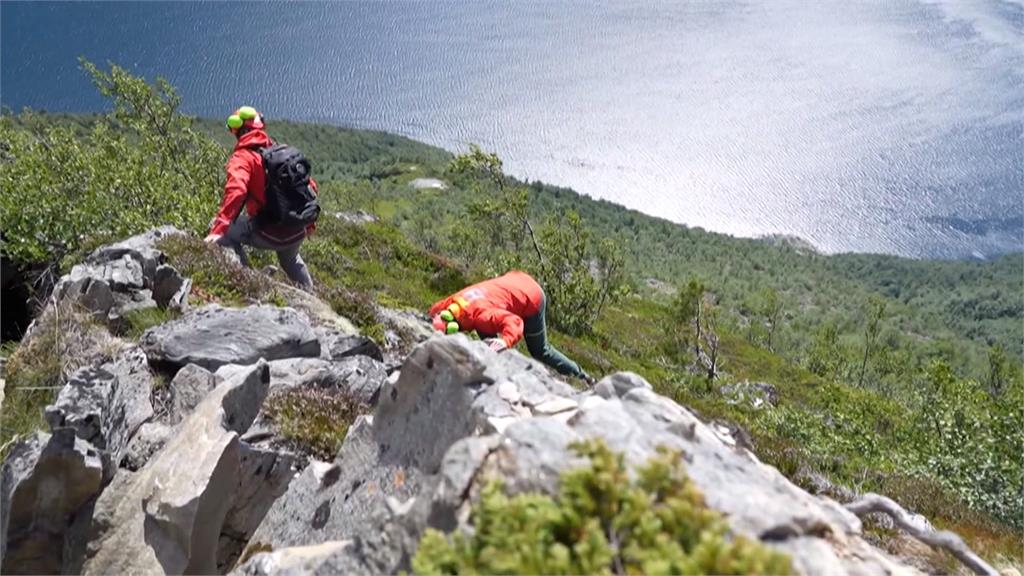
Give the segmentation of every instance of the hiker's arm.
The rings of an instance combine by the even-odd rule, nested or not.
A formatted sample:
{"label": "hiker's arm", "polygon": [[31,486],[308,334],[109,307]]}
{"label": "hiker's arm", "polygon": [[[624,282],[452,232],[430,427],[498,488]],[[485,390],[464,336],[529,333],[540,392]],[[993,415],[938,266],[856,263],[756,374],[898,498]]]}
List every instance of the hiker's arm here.
{"label": "hiker's arm", "polygon": [[243,154],[234,154],[229,160],[227,166],[227,178],[221,205],[210,231],[210,237],[220,237],[227,233],[228,229],[243,207],[246,198],[248,183],[251,175],[252,164]]}
{"label": "hiker's arm", "polygon": [[524,322],[520,316],[499,308],[492,308],[478,313],[475,320],[476,329],[489,333],[499,334],[509,348],[514,347],[523,336]]}

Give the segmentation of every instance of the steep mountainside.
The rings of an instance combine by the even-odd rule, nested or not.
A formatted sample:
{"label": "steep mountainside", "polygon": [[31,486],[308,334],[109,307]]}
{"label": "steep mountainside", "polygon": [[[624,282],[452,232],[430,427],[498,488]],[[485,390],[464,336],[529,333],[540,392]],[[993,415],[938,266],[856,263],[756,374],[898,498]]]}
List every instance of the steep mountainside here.
{"label": "steep mountainside", "polygon": [[[45,413],[49,432],[37,431],[10,446],[2,471],[2,568],[4,573],[220,573],[247,574],[444,572],[465,570],[537,572],[642,570],[646,572],[913,574],[916,568],[869,544],[857,515],[827,497],[811,496],[755,457],[727,427],[701,421],[691,411],[654,392],[643,378],[628,372],[608,375],[592,391],[580,392],[514,351],[497,354],[463,336],[432,335],[427,319],[414,312],[375,309],[386,329],[383,349],[317,299],[229,263],[240,276],[265,285],[271,300],[233,308],[193,301],[205,294],[201,279],[182,276],[165,248],[182,239],[180,230],[166,227],[98,249],[59,281],[55,299],[30,330],[22,349],[74,339],[79,353],[64,359],[78,365]],[[980,573],[995,573],[951,534],[945,535]],[[134,339],[126,329],[140,313],[160,320]],[[909,530],[938,535],[925,519],[900,517]],[[217,249],[199,246],[199,257],[215,258]],[[493,539],[467,545],[466,532]],[[530,510],[549,510],[541,521]],[[629,493],[630,471],[639,475]]]}
{"label": "steep mountainside", "polygon": [[[200,241],[219,202],[229,141],[220,121],[196,121],[178,113],[179,98],[167,84],[150,84],[115,66],[108,73],[83,63],[115,109],[102,117],[24,113],[0,116],[0,218],[3,222],[4,321],[31,290],[40,306],[25,310],[36,326],[21,342],[5,342],[5,395],[0,423],[0,456],[48,445],[36,432],[50,428],[59,445],[76,450],[80,443],[58,429],[70,426],[101,452],[99,486],[106,486],[114,469],[136,471],[218,380],[211,357],[181,369],[177,352],[156,359],[148,349],[123,358],[125,347],[176,341],[162,328],[185,321],[181,303],[224,308],[184,314],[230,342],[251,346],[240,365],[252,365],[262,354],[258,339],[220,323],[238,308],[252,309],[267,336],[290,329],[288,359],[269,359],[270,379],[312,378],[346,390],[342,397],[320,389],[266,404],[247,434],[269,434],[267,446],[249,436],[245,441],[272,450],[304,447],[300,457],[334,461],[353,417],[380,403],[374,383],[398,369],[424,333],[421,314],[432,302],[472,282],[517,267],[540,278],[550,298],[550,337],[556,345],[597,377],[634,372],[658,394],[720,431],[804,490],[846,502],[858,493],[881,492],[945,529],[961,533],[982,556],[997,564],[1020,563],[1024,543],[1024,378],[1021,360],[1024,262],[1019,254],[988,262],[930,262],[872,255],[822,255],[794,239],[739,239],[680,226],[544,184],[519,182],[502,174],[500,159],[479,149],[455,156],[396,135],[272,121],[269,134],[300,147],[312,158],[325,213],[301,251],[316,281],[316,299],[283,284],[272,254],[254,253],[250,272]],[[950,556],[908,546],[891,524],[869,516],[861,535],[894,555],[911,556],[930,570],[951,570]],[[188,232],[159,239],[154,249],[96,249],[166,223]],[[295,359],[311,351],[314,339],[339,366]],[[615,466],[591,446],[592,460],[600,473],[614,473]],[[497,509],[526,505],[488,490]],[[432,544],[434,562],[462,555]],[[244,541],[256,519],[225,533]],[[276,307],[298,310],[315,330],[310,340],[299,317]],[[97,464],[87,452],[82,465],[93,476]],[[61,414],[79,404],[86,406],[81,417]],[[206,341],[211,354],[234,354]],[[278,497],[280,476],[265,486]],[[137,392],[151,386],[148,408]],[[155,265],[161,253],[174,268]],[[74,507],[89,495],[72,493]],[[557,393],[579,405],[584,398]],[[18,475],[32,467],[11,464]],[[624,446],[605,438],[616,453]]]}

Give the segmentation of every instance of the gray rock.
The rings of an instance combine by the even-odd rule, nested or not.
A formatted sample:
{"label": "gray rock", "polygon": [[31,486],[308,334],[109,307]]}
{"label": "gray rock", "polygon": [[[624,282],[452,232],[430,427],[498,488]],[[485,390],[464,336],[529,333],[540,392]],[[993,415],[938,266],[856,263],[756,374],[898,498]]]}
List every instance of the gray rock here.
{"label": "gray rock", "polygon": [[374,340],[366,336],[360,335],[344,335],[331,340],[328,346],[322,348],[327,359],[338,361],[344,358],[352,356],[367,356],[383,363],[383,354],[380,348]]}
{"label": "gray rock", "polygon": [[261,305],[238,309],[222,308],[217,304],[190,311],[180,318],[148,330],[141,339],[141,344],[151,362],[180,367],[191,362],[212,371],[226,364],[251,364],[261,357],[270,360],[295,357],[319,357],[320,346],[306,316],[293,309]]}
{"label": "gray rock", "polygon": [[237,436],[246,430],[256,415],[269,388],[269,368],[261,361],[248,372],[222,384],[209,394],[181,425],[177,434],[136,474],[117,476],[96,502],[90,539],[83,568],[83,574],[139,573],[214,573],[217,569],[218,542],[227,514],[234,504],[241,481],[242,450]]}
{"label": "gray rock", "polygon": [[72,428],[62,428],[51,434],[38,432],[13,446],[3,465],[0,487],[0,570],[5,574],[40,574],[61,572],[66,552],[64,542],[73,514],[101,490],[103,467],[99,453],[88,443],[76,437]]}
{"label": "gray rock", "polygon": [[[466,484],[469,465],[452,462],[447,477],[448,500],[444,503],[418,499],[417,495],[432,493],[443,475],[439,474],[448,448],[466,438],[472,438],[486,424],[488,411],[515,410],[498,396],[477,402],[492,383],[522,380],[524,387],[537,386],[532,397],[552,399],[552,391],[566,385],[551,379],[539,365],[515,353],[496,355],[480,342],[471,342],[463,335],[432,339],[413,350],[399,374],[382,387],[374,417],[359,418],[350,430],[332,468],[313,463],[293,481],[287,493],[276,502],[249,543],[253,552],[271,546],[274,550],[332,540],[355,540],[364,572],[392,572],[404,568],[428,519],[451,524],[463,495],[454,486]],[[466,453],[481,459],[489,452],[485,443],[463,446]],[[529,410],[520,406],[519,410],[528,417]],[[383,544],[382,533],[390,544]]]}
{"label": "gray rock", "polygon": [[176,373],[170,384],[171,408],[168,420],[172,423],[179,423],[198,406],[208,393],[216,387],[220,380],[217,376],[204,368],[195,364],[187,364]]}
{"label": "gray rock", "polygon": [[141,426],[129,443],[119,466],[132,471],[138,471],[168,442],[175,432],[174,428],[163,423],[157,422],[147,422]]}
{"label": "gray rock", "polygon": [[376,216],[362,210],[358,210],[354,212],[338,212],[334,213],[335,218],[347,223],[358,224],[377,222],[378,220]]}
{"label": "gray rock", "polygon": [[63,279],[56,290],[62,302],[75,304],[91,312],[99,318],[106,318],[114,304],[114,295],[108,284],[104,280],[86,276],[82,276],[75,280]]}
{"label": "gray rock", "polygon": [[734,404],[745,403],[756,409],[774,406],[778,403],[778,393],[776,387],[771,384],[763,382],[756,382],[745,381],[719,386],[719,393],[725,397],[727,403]]}
{"label": "gray rock", "polygon": [[[312,386],[335,389],[359,402],[370,406],[374,403],[381,387],[387,376],[383,364],[366,356],[349,356],[335,362],[328,361],[318,358],[292,358],[270,362],[271,376],[271,391],[275,392],[296,387]],[[226,378],[245,367],[237,365],[225,365],[217,370],[217,375]]]}
{"label": "gray rock", "polygon": [[91,443],[108,455],[111,463],[116,465],[123,456],[129,441],[142,424],[152,418],[154,413],[150,399],[152,387],[152,377],[144,354],[137,348],[133,347],[121,352],[116,359],[97,368],[84,368],[74,373],[67,383],[60,391],[54,404],[46,407],[45,417],[52,431],[64,427],[71,427],[79,437]]}
{"label": "gray rock", "polygon": [[284,494],[297,472],[295,466],[297,459],[294,455],[250,446],[243,442],[240,446],[240,456],[239,483],[234,493],[232,505],[226,516],[219,540],[217,559],[218,571],[223,574],[233,565],[275,500]]}
{"label": "gray rock", "polygon": [[157,308],[157,303],[152,299],[149,289],[140,289],[127,292],[117,292],[113,294],[114,303],[107,316],[107,323],[115,333],[122,333],[129,327],[124,318],[133,312]]}
{"label": "gray rock", "polygon": [[191,280],[181,276],[177,270],[170,265],[162,264],[155,269],[152,291],[153,298],[159,307],[183,311],[187,306],[187,297],[191,287]]}
{"label": "gray rock", "polygon": [[[823,570],[833,573],[887,574],[902,568],[862,539],[860,520],[833,502],[807,494],[678,404],[657,394],[638,375],[620,374],[605,380],[602,394],[580,394],[553,376],[543,367],[513,351],[496,355],[480,343],[459,335],[433,338],[413,349],[398,375],[390,377],[382,388],[374,416],[360,419],[351,429],[334,463],[312,463],[274,504],[250,540],[249,552],[319,544],[326,541],[352,542],[323,555],[340,558],[345,570],[359,572],[393,572],[405,569],[424,528],[469,529],[470,509],[489,477],[501,477],[508,491],[556,493],[562,472],[585,463],[569,446],[582,439],[600,438],[634,467],[647,461],[661,446],[680,450],[690,476],[711,507],[722,512],[733,533],[764,541],[793,555],[795,567],[807,574]],[[269,555],[245,565],[244,570],[274,570]]]}
{"label": "gray rock", "polygon": [[339,389],[344,390],[347,395],[360,403],[371,406],[377,402],[379,393],[387,377],[385,367],[381,362],[370,357],[361,355],[344,357],[339,361],[333,363],[333,370],[339,375]]}
{"label": "gray rock", "polygon": [[406,348],[425,341],[436,334],[432,327],[429,317],[421,312],[413,310],[402,310],[383,307],[378,307],[378,315],[383,323],[394,333],[395,343],[388,343],[388,347],[395,347]]}
{"label": "gray rock", "polygon": [[608,399],[624,396],[626,393],[635,388],[642,387],[651,388],[650,384],[637,374],[630,372],[618,372],[602,378],[595,386],[593,392],[602,397]]}
{"label": "gray rock", "polygon": [[358,560],[355,544],[350,540],[343,541],[329,541],[307,546],[293,547],[275,551],[258,553],[242,566],[231,572],[231,576],[329,576],[339,574],[352,574],[367,573],[367,566]]}
{"label": "gray rock", "polygon": [[167,225],[156,228],[116,243],[98,248],[85,261],[91,265],[101,265],[117,260],[130,259],[136,263],[144,281],[144,285],[138,288],[150,288],[158,266],[163,263],[165,258],[162,252],[156,248],[156,241],[175,235],[184,235],[184,232],[172,226]]}
{"label": "gray rock", "polygon": [[70,282],[76,282],[85,278],[104,281],[113,291],[123,292],[142,289],[146,287],[145,277],[142,265],[143,264],[127,255],[118,258],[97,262],[75,265],[69,275]]}
{"label": "gray rock", "polygon": [[434,178],[416,178],[409,182],[409,187],[419,190],[444,190],[448,188],[448,184],[442,180]]}

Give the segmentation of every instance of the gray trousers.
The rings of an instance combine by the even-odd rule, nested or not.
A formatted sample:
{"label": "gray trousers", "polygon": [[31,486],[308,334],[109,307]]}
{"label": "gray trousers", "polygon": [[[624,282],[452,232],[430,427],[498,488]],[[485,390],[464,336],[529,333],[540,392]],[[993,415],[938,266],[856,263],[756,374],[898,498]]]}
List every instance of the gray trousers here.
{"label": "gray trousers", "polygon": [[304,237],[292,243],[285,245],[280,245],[273,243],[255,231],[254,226],[244,208],[231,225],[227,233],[216,241],[219,245],[232,249],[243,266],[249,267],[249,261],[243,246],[250,246],[257,249],[272,250],[276,252],[279,263],[289,279],[308,291],[312,291],[313,283],[307,267],[299,253]]}

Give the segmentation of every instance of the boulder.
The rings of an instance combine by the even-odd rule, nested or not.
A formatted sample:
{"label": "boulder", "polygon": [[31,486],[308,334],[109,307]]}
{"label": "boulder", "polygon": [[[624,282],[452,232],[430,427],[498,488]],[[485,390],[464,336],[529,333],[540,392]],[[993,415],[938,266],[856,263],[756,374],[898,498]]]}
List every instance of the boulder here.
{"label": "boulder", "polygon": [[377,222],[378,220],[376,216],[362,210],[358,210],[353,212],[338,212],[334,213],[334,217],[344,222],[352,224],[363,224]]}
{"label": "boulder", "polygon": [[138,311],[157,308],[157,304],[148,289],[141,289],[128,292],[113,292],[114,304],[108,313],[106,318],[108,326],[116,333],[124,333],[129,327],[125,317],[132,313]]}
{"label": "boulder", "polygon": [[115,467],[123,456],[130,440],[142,424],[154,416],[154,412],[150,399],[152,387],[152,377],[144,355],[140,349],[133,347],[121,352],[115,360],[94,368],[88,367],[76,371],[59,393],[55,403],[45,408],[45,417],[52,431],[65,427],[71,427],[78,436],[100,449]]}
{"label": "boulder", "polygon": [[191,280],[183,277],[176,269],[169,265],[161,264],[155,269],[152,291],[152,296],[157,306],[183,312],[187,307],[187,300],[192,284]]}
{"label": "boulder", "polygon": [[[367,356],[347,356],[338,361],[327,361],[320,358],[292,358],[270,362],[271,378],[271,393],[295,387],[312,386],[335,389],[361,403],[371,406],[376,400],[377,395],[387,376],[382,363]],[[238,365],[225,365],[217,370],[216,375],[225,379],[245,368]]]}
{"label": "boulder", "polygon": [[210,305],[187,313],[179,319],[151,328],[142,336],[141,345],[152,363],[180,367],[191,362],[212,371],[226,364],[251,364],[261,357],[270,360],[295,357],[319,357],[320,345],[306,316],[293,309],[262,305],[236,309]]}
{"label": "boulder", "polygon": [[114,295],[109,285],[104,280],[85,275],[73,280],[61,281],[56,290],[61,302],[73,304],[91,312],[98,318],[106,318],[114,304]]}
{"label": "boulder", "polygon": [[243,549],[276,499],[284,494],[297,472],[295,466],[298,460],[295,455],[251,446],[242,441],[240,448],[239,484],[234,492],[232,505],[226,516],[219,540],[217,559],[218,571],[223,574],[234,565]]}
{"label": "boulder", "polygon": [[0,488],[0,572],[7,574],[52,574],[61,572],[66,552],[64,542],[75,512],[100,491],[103,477],[103,468],[99,452],[87,442],[76,437],[73,428],[61,428],[51,434],[38,432],[14,445],[3,464]]}
{"label": "boulder", "polygon": [[[516,353],[497,355],[482,344],[458,335],[431,339],[413,350],[400,372],[382,386],[374,416],[358,418],[350,430],[334,463],[312,463],[294,480],[285,495],[277,500],[250,541],[249,550],[307,545],[328,540],[356,540],[364,572],[392,572],[403,567],[422,530],[429,507],[411,507],[419,493],[432,492],[448,448],[462,439],[493,430],[487,420],[492,417],[529,418],[529,405],[540,405],[562,394],[575,394],[569,386],[552,378],[542,366]],[[524,390],[516,400],[526,403],[514,407],[493,392],[501,382],[513,382]],[[395,523],[396,517],[411,519]]]}
{"label": "boulder", "polygon": [[176,235],[185,235],[185,233],[173,226],[165,225],[116,243],[100,247],[87,257],[86,263],[90,265],[100,265],[128,258],[136,263],[144,281],[144,285],[139,287],[151,288],[157,267],[165,261],[164,254],[156,247],[156,243],[165,238]]}
{"label": "boulder", "polygon": [[322,341],[322,358],[337,361],[350,356],[367,356],[383,363],[383,354],[378,344],[371,338],[361,335],[338,335],[326,342]]}
{"label": "boulder", "polygon": [[650,384],[640,376],[631,372],[618,372],[605,377],[596,384],[593,391],[597,395],[607,399],[624,396],[626,393],[635,388],[644,388],[651,389]]}
{"label": "boulder", "polygon": [[119,466],[132,471],[138,471],[168,442],[175,432],[174,428],[160,422],[147,422],[141,426],[129,443]]}
{"label": "boulder", "polygon": [[125,292],[133,290],[140,290],[146,287],[146,278],[142,264],[126,253],[118,257],[102,260],[92,260],[74,266],[68,275],[62,277],[57,289],[61,297],[65,297],[67,289],[87,279],[104,282],[112,291]]}
{"label": "boulder", "polygon": [[195,364],[187,364],[177,372],[170,383],[171,405],[167,420],[172,423],[178,423],[194,410],[206,396],[221,380],[220,378],[204,368]]}
{"label": "boulder", "polygon": [[719,391],[727,403],[734,404],[746,404],[755,409],[759,409],[774,406],[778,403],[778,392],[774,385],[763,382],[742,381],[723,385],[719,387]]}
{"label": "boulder", "polygon": [[[273,505],[249,543],[249,555],[266,550],[282,551],[278,559],[292,554],[281,550],[332,541],[353,543],[330,551],[351,572],[391,572],[406,569],[424,528],[469,529],[470,508],[489,478],[500,477],[510,493],[535,492],[557,494],[561,472],[586,463],[569,446],[580,440],[600,438],[634,467],[647,461],[661,445],[679,450],[685,455],[687,472],[712,508],[722,512],[732,531],[787,552],[801,573],[837,573],[885,574],[906,569],[862,539],[860,520],[834,502],[808,494],[673,401],[657,394],[636,374],[616,374],[604,379],[595,392],[579,393],[537,364],[512,350],[495,356],[486,346],[458,335],[433,338],[413,349],[398,375],[390,378],[382,388],[374,415],[356,420],[334,463],[313,463],[294,480],[286,493]],[[270,569],[271,556],[259,556],[241,570]]]}
{"label": "boulder", "polygon": [[269,369],[265,362],[259,362],[248,371],[214,389],[181,424],[177,434],[137,474],[118,474],[96,502],[83,570],[84,574],[141,573],[214,573],[217,569],[218,542],[227,514],[234,504],[241,481],[242,451],[238,436],[246,430],[256,416],[269,388]]}

